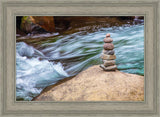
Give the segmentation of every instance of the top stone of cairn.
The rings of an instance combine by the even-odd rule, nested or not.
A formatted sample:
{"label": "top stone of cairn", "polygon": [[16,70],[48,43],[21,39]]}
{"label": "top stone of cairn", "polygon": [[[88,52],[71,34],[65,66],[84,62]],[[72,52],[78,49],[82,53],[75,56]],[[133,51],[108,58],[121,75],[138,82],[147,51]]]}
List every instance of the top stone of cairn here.
{"label": "top stone of cairn", "polygon": [[106,38],[111,36],[110,35],[108,32],[106,35]]}

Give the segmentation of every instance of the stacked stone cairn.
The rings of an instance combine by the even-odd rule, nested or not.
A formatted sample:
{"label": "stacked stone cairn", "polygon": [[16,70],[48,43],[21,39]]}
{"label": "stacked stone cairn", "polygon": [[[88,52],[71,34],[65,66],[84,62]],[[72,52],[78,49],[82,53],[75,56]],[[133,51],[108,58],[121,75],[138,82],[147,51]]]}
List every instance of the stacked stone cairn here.
{"label": "stacked stone cairn", "polygon": [[103,50],[100,58],[101,58],[103,62],[104,63],[99,66],[105,71],[116,71],[117,70],[117,66],[115,64],[116,55],[113,53],[115,53],[113,49],[114,49],[114,45],[112,43],[113,39],[111,37],[110,39],[110,34],[106,34],[106,38],[103,39],[105,40],[103,40],[105,44],[104,44],[103,48],[105,48]]}

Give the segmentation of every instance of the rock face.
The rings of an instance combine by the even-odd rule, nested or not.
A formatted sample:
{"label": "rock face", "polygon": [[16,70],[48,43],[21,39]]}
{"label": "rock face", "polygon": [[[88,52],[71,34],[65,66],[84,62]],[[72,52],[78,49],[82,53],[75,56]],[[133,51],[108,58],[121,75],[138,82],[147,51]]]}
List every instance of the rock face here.
{"label": "rock face", "polygon": [[52,16],[32,16],[33,20],[34,23],[37,24],[47,31],[50,32],[55,32],[55,28],[54,17]]}
{"label": "rock face", "polygon": [[49,32],[53,32],[55,31],[55,27],[54,20],[53,16],[23,16],[22,19],[20,27],[21,30],[27,34],[30,33],[35,34],[33,33],[37,34]]}
{"label": "rock face", "polygon": [[[69,30],[74,32],[76,28],[79,28],[87,26],[86,30],[87,28],[88,30],[88,26],[91,27],[89,26],[95,25],[97,27],[102,26],[108,27],[117,26],[121,26],[129,22],[131,24],[135,23],[134,16],[113,16],[17,16],[16,19],[16,28],[20,30],[21,32],[25,33],[25,35],[29,33],[36,34],[41,34],[43,30],[47,31],[49,32],[43,32],[46,33],[51,32],[49,33],[56,32],[61,32]],[[138,15],[138,19],[141,18]],[[22,28],[20,28],[20,25],[22,25]],[[140,19],[144,19],[144,17],[141,17],[142,18]],[[35,30],[31,30],[33,27],[34,29]],[[17,34],[20,34],[18,31]],[[140,20],[138,20],[138,21],[142,21]],[[37,28],[34,28],[35,26]],[[90,27],[89,30],[91,29]],[[34,31],[33,33],[31,32]],[[110,37],[109,35],[108,37]],[[34,24],[31,24],[32,23]]]}
{"label": "rock face", "polygon": [[56,84],[47,88],[43,90],[41,94],[33,99],[32,101],[143,101],[144,99],[144,77],[142,76],[131,74],[121,72],[116,70],[116,71],[105,72],[97,65],[92,67],[91,67],[84,71],[79,74],[70,80],[67,81],[61,84],[57,85]]}

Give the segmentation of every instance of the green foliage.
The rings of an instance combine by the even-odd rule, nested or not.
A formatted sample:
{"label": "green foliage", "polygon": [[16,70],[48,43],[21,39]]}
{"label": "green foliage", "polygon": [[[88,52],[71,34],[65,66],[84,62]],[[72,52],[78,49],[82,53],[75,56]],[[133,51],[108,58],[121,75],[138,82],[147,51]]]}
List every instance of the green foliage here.
{"label": "green foliage", "polygon": [[30,17],[31,16],[23,16],[21,22],[20,29],[27,33],[32,31],[31,30],[32,21]]}
{"label": "green foliage", "polygon": [[31,23],[31,20],[29,16],[23,16],[22,19],[22,23]]}

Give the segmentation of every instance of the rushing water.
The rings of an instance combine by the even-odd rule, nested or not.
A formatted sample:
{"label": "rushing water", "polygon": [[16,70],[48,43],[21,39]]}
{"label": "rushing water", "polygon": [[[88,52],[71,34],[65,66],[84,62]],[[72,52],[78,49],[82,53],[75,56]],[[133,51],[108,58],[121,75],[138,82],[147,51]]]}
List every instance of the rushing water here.
{"label": "rushing water", "polygon": [[138,74],[140,75],[144,75],[144,25],[135,25],[131,26],[122,27],[102,28],[98,29],[100,30],[90,32],[82,31],[67,35],[61,35],[51,38],[46,39],[40,42],[34,42],[34,45],[39,45],[35,48],[23,42],[18,42],[16,45],[16,73],[17,71],[16,90],[17,100],[30,100],[41,92],[43,88],[49,85],[55,84],[59,80],[71,76],[75,75],[93,65],[96,65],[102,63],[101,59],[99,58],[103,48],[103,40],[106,34],[106,33],[110,33],[114,41],[113,41],[115,48],[115,53],[117,58],[116,61],[116,65],[118,66],[118,70],[128,73]]}

